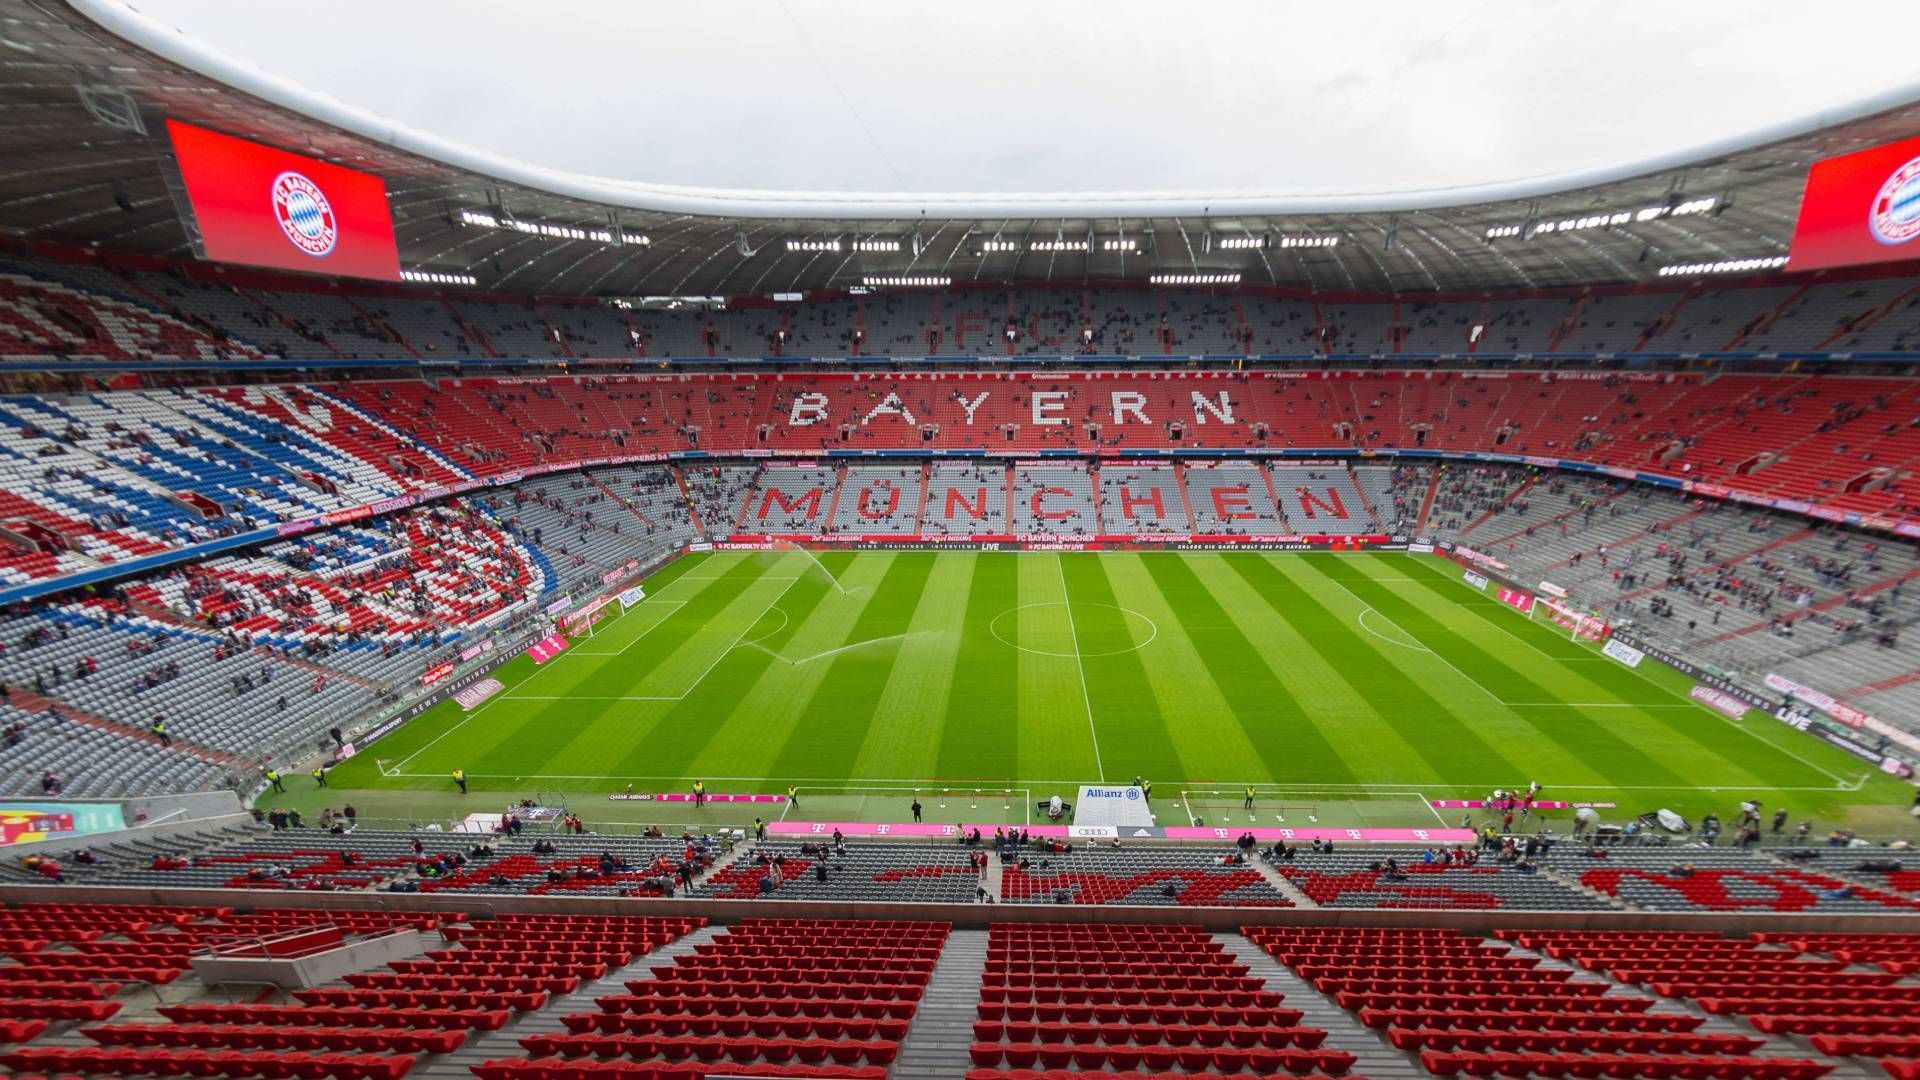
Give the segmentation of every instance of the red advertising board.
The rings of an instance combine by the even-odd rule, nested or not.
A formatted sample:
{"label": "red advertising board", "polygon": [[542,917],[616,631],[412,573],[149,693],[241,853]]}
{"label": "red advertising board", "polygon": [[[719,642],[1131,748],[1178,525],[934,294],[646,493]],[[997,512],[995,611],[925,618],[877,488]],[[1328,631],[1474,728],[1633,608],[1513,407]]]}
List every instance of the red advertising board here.
{"label": "red advertising board", "polygon": [[1920,258],[1920,141],[1918,137],[1817,161],[1810,169],[1789,254],[1788,271],[1804,271],[1858,264]]}
{"label": "red advertising board", "polygon": [[397,247],[384,184],[380,177],[171,120],[167,122],[178,166],[201,237],[203,255],[210,260],[271,267],[293,271],[400,281]]}

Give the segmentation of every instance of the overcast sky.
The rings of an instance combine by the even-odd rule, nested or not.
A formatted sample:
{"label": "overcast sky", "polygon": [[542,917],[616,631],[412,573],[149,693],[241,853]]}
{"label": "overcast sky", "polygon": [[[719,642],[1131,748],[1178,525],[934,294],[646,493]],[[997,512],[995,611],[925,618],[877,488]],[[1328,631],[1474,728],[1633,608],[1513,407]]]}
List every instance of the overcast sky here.
{"label": "overcast sky", "polygon": [[239,59],[406,125],[541,166],[619,180],[706,187],[848,192],[1377,191],[1521,179],[1644,158],[1782,122],[1920,78],[1920,3],[1913,0],[1366,0],[1362,2],[1059,0],[698,0],[323,0],[133,0],[136,7]]}

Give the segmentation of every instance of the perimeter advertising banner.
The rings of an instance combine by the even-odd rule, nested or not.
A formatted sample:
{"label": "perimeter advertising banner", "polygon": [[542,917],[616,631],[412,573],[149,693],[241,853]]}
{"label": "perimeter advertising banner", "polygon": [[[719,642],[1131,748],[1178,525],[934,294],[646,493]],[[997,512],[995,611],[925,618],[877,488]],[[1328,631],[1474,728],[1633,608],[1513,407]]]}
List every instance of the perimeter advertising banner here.
{"label": "perimeter advertising banner", "polygon": [[123,810],[119,803],[98,803],[10,801],[0,803],[0,846],[71,837],[125,829]]}
{"label": "perimeter advertising banner", "polygon": [[168,119],[167,126],[206,259],[302,272],[398,281],[400,276],[396,241],[384,183],[380,177]]}
{"label": "perimeter advertising banner", "polygon": [[1919,137],[1817,161],[1810,169],[1790,249],[1787,270],[1796,272],[1859,264],[1920,258],[1920,141]]}

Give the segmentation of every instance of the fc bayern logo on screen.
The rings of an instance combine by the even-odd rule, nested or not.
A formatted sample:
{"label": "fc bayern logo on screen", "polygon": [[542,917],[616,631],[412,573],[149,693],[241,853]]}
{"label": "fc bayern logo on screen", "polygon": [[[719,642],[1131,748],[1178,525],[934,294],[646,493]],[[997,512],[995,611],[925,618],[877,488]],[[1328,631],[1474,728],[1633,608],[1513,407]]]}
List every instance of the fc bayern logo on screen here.
{"label": "fc bayern logo on screen", "polygon": [[1893,245],[1905,243],[1920,235],[1920,157],[1915,157],[1893,172],[1881,187],[1872,204],[1869,220],[1869,227],[1875,238],[1884,244]]}
{"label": "fc bayern logo on screen", "polygon": [[333,209],[320,187],[301,173],[289,171],[278,174],[271,186],[272,202],[276,219],[286,237],[299,249],[312,256],[326,256],[334,247],[338,238],[337,223]]}

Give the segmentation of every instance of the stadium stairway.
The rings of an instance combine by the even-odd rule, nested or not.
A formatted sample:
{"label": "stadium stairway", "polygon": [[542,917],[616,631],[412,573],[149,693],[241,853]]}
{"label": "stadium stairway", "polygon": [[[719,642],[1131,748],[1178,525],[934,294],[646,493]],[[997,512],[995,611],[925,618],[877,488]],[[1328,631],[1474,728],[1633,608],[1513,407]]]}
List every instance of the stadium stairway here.
{"label": "stadium stairway", "polygon": [[890,1075],[895,1078],[917,1077],[944,1078],[963,1076],[971,1067],[969,1048],[985,968],[989,933],[984,930],[955,930],[950,933],[907,1032]]}
{"label": "stadium stairway", "polygon": [[1608,894],[1581,881],[1577,874],[1569,874],[1543,865],[1538,868],[1541,875],[1557,882],[1574,891],[1594,898],[1622,910],[1638,910],[1636,906],[1625,900]]}
{"label": "stadium stairway", "polygon": [[722,852],[707,868],[695,876],[693,884],[696,888],[748,856],[756,847],[756,843],[751,838],[735,843],[731,850]]}
{"label": "stadium stairway", "polygon": [[1325,1046],[1350,1052],[1357,1057],[1348,1073],[1371,1080],[1423,1077],[1429,1075],[1409,1056],[1390,1045],[1382,1033],[1362,1025],[1353,1014],[1341,1008],[1245,936],[1235,933],[1218,933],[1213,936],[1237,962],[1246,964],[1251,975],[1262,980],[1267,990],[1283,995],[1287,1007],[1303,1011],[1298,1024],[1327,1032]]}
{"label": "stadium stairway", "polygon": [[1253,858],[1245,865],[1257,871],[1279,892],[1297,907],[1310,909],[1321,907],[1319,903],[1309,897],[1292,882],[1282,875],[1274,865],[1261,858]]}
{"label": "stadium stairway", "polygon": [[499,1030],[480,1032],[454,1052],[433,1057],[409,1073],[409,1080],[473,1080],[472,1067],[485,1061],[529,1057],[519,1040],[532,1036],[570,1034],[562,1018],[568,1015],[599,1012],[596,998],[627,993],[627,981],[652,978],[650,966],[673,963],[676,956],[692,954],[699,945],[710,943],[727,928],[711,924],[657,949],[637,956],[628,965],[610,970],[603,978],[583,983],[574,994],[553,998],[540,1010],[510,1014],[509,1022]]}

